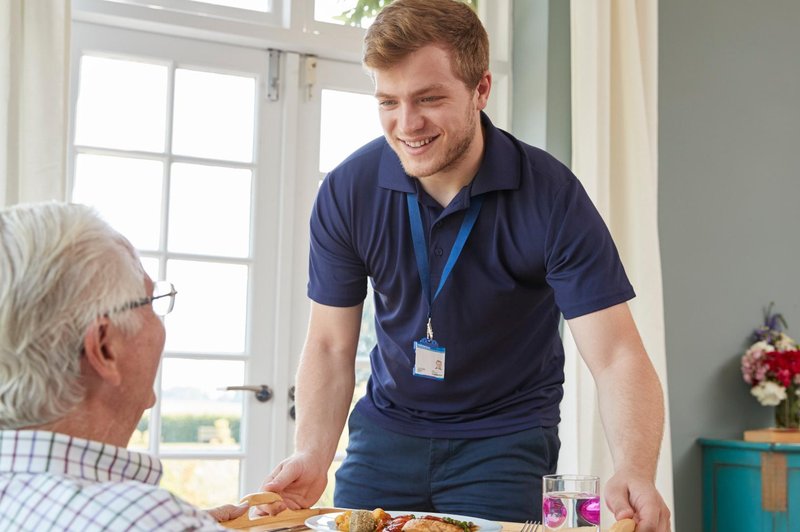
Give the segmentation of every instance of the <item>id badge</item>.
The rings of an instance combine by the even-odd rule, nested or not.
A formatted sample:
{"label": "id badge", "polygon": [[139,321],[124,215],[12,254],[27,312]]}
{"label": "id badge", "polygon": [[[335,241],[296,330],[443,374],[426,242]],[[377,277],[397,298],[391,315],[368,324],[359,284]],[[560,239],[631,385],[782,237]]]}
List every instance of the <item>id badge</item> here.
{"label": "id badge", "polygon": [[445,348],[438,345],[435,340],[422,339],[414,342],[415,362],[413,370],[413,375],[440,380],[444,380],[445,366]]}

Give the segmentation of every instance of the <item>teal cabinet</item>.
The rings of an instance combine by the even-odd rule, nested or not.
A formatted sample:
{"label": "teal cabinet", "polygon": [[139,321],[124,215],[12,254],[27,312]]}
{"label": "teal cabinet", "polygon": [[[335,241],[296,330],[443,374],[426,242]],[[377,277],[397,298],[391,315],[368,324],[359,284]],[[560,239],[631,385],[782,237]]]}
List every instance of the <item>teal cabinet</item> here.
{"label": "teal cabinet", "polygon": [[701,439],[703,458],[703,532],[800,532],[800,444],[761,443],[737,441]]}

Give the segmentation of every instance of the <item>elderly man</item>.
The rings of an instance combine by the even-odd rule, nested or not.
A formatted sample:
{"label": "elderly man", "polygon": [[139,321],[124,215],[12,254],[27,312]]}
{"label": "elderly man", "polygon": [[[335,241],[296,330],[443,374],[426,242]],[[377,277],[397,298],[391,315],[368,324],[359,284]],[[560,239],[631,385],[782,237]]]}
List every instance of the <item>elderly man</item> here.
{"label": "elderly man", "polygon": [[218,530],[217,522],[241,515],[246,509],[229,505],[208,511],[200,510],[157,486],[163,470],[158,459],[124,449],[144,410],[154,405],[153,383],[164,344],[165,329],[159,316],[170,312],[176,292],[170,283],[154,283],[145,273],[131,244],[86,206],[49,203],[7,208],[0,211],[0,530]]}

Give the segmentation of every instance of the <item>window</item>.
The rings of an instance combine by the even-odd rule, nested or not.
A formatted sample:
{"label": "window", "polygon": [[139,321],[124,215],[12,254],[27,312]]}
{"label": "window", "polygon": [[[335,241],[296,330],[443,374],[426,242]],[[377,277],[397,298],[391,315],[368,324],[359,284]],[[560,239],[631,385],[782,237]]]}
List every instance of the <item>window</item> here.
{"label": "window", "polygon": [[[278,159],[273,145],[280,132],[265,131],[279,121],[260,93],[268,62],[268,53],[213,44],[187,51],[187,40],[75,23],[74,95],[71,200],[96,206],[101,215],[130,239],[141,255],[144,267],[152,279],[170,279],[180,291],[173,312],[164,319],[167,332],[164,356],[156,384],[158,400],[154,408],[145,413],[130,444],[165,459],[164,486],[196,504],[208,507],[237,500],[244,487],[261,481],[271,457],[246,452],[252,448],[263,448],[270,428],[261,426],[270,409],[241,391],[228,391],[226,387],[259,384],[256,375],[268,375],[274,352],[270,344],[274,331],[263,323],[253,326],[260,307],[274,306],[275,286],[255,278],[265,279],[271,262],[255,260],[261,248],[275,245],[276,226],[258,226],[257,203],[274,194],[278,178],[266,163]],[[186,482],[191,476],[203,481]]]}
{"label": "window", "polygon": [[387,2],[380,0],[373,2],[371,7],[369,2],[360,2],[357,0],[341,0],[337,2],[332,2],[329,0],[314,0],[314,17],[315,21],[333,24],[346,25],[350,25],[362,28],[367,28],[374,20],[374,14],[376,7]]}

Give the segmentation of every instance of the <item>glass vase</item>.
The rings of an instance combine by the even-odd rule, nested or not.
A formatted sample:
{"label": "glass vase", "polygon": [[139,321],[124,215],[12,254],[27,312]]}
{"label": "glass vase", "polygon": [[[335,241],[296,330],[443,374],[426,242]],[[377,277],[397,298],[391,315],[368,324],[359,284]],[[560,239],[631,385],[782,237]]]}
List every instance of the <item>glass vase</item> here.
{"label": "glass vase", "polygon": [[800,397],[798,397],[797,392],[800,387],[794,385],[787,388],[787,398],[782,401],[775,408],[775,423],[777,428],[788,429],[800,429]]}

